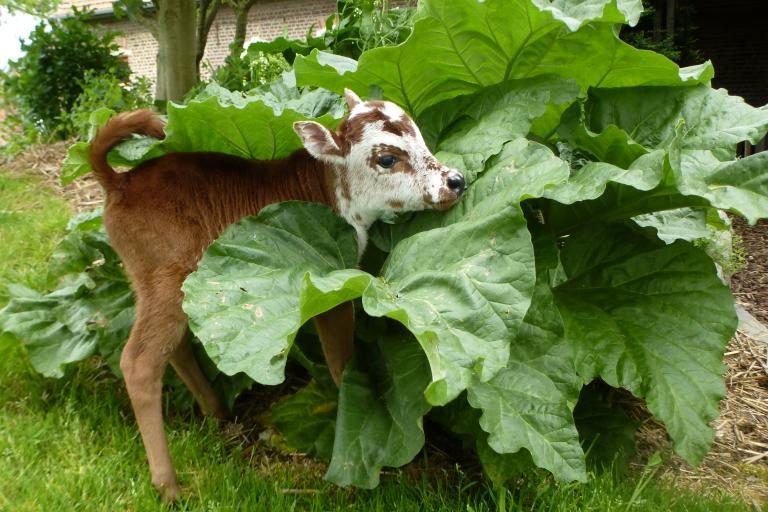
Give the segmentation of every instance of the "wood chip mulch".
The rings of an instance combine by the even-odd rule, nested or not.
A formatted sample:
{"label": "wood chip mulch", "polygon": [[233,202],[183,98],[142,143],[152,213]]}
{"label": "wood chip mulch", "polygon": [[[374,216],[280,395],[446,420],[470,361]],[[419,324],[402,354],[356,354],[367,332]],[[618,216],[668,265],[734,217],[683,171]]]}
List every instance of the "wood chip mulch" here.
{"label": "wood chip mulch", "polygon": [[[682,485],[706,492],[728,492],[741,496],[758,509],[768,503],[768,330],[764,330],[768,322],[768,220],[751,227],[738,217],[734,222],[734,231],[742,239],[746,255],[745,268],[732,277],[731,283],[737,303],[753,317],[753,322],[742,323],[739,330],[729,344],[725,352],[727,394],[721,405],[721,416],[712,423],[716,434],[712,450],[698,468],[693,468],[672,454],[671,445],[663,427],[645,412],[643,425],[638,434],[639,455],[636,462],[640,467],[649,454],[657,450],[669,455],[661,471],[663,476],[675,485]],[[91,210],[103,205],[103,192],[92,177],[86,175],[63,187],[59,183],[60,166],[71,140],[48,145],[35,146],[10,162],[0,163],[6,173],[42,176],[47,184],[62,195],[76,212]],[[271,464],[263,462],[264,468],[270,468]],[[302,458],[304,464],[312,464]]]}
{"label": "wood chip mulch", "polygon": [[33,175],[42,177],[47,185],[62,195],[73,210],[78,213],[102,207],[104,202],[103,190],[91,175],[86,175],[75,180],[66,186],[62,186],[60,182],[61,165],[66,155],[67,149],[74,141],[59,141],[52,144],[44,144],[32,146],[28,150],[9,161],[0,162],[1,167],[13,174],[20,175]]}

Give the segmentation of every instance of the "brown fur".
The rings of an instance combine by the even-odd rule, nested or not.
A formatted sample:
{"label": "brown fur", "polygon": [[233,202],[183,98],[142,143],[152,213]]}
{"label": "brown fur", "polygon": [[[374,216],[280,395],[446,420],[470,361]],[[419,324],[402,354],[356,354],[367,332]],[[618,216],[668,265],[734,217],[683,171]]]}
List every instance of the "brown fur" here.
{"label": "brown fur", "polygon": [[[335,179],[333,171],[301,150],[280,161],[252,161],[216,153],[174,153],[147,162],[126,173],[116,173],[105,160],[108,150],[135,132],[162,138],[163,123],[155,113],[144,110],[115,116],[99,130],[90,147],[89,157],[96,177],[105,189],[107,196],[104,218],[111,244],[122,258],[136,295],[136,320],[123,352],[120,365],[145,446],[154,484],[166,500],[174,500],[180,491],[163,430],[161,392],[163,371],[169,362],[192,392],[204,413],[223,418],[225,411],[197,364],[191,350],[186,316],[181,307],[183,297],[181,286],[188,274],[193,271],[206,248],[230,224],[247,215],[255,215],[267,204],[293,199],[325,203],[335,208]],[[339,382],[342,370],[352,351],[353,308],[350,302],[315,318],[323,350],[335,381]]]}
{"label": "brown fur", "polygon": [[368,105],[375,108],[370,111],[357,115],[350,119],[345,119],[339,126],[339,132],[340,136],[337,142],[344,155],[348,154],[351,145],[360,142],[363,137],[363,132],[366,126],[377,121],[382,121],[382,130],[401,136],[404,134],[415,135],[415,130],[410,119],[406,116],[401,117],[401,120],[393,121],[382,111],[378,109],[384,108],[384,103],[379,101],[368,101]]}

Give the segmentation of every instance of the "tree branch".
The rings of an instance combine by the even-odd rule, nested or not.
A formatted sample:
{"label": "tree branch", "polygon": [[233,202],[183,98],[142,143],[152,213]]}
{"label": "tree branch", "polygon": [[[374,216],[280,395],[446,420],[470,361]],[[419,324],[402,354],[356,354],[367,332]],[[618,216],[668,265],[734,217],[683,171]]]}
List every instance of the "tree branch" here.
{"label": "tree branch", "polygon": [[258,0],[246,0],[243,2],[238,2],[236,6],[236,22],[234,39],[232,44],[230,47],[230,55],[234,58],[238,57],[244,49],[245,37],[247,28],[248,16],[250,10],[257,1]]}
{"label": "tree branch", "polygon": [[203,57],[207,41],[208,34],[222,4],[221,0],[201,0],[197,22],[196,53],[196,66],[199,74],[199,69],[200,63]]}

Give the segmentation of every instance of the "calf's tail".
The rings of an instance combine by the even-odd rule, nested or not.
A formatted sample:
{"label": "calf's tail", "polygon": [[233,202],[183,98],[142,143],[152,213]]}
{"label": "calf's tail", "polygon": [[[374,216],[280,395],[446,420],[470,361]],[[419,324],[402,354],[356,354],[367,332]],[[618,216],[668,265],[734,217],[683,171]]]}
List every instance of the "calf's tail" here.
{"label": "calf's tail", "polygon": [[105,190],[109,191],[115,187],[119,179],[119,174],[107,163],[107,154],[116,145],[133,134],[141,134],[160,139],[164,138],[164,128],[165,124],[158,114],[150,110],[138,110],[117,114],[98,130],[89,147],[89,159],[96,178]]}

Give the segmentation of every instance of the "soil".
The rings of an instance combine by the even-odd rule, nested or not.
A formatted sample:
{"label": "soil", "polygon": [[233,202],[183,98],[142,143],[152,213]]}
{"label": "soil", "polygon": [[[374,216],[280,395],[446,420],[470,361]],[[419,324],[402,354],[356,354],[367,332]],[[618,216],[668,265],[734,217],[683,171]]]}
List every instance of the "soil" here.
{"label": "soil", "polygon": [[[665,463],[660,469],[662,476],[674,485],[683,485],[709,493],[726,491],[739,495],[759,509],[768,502],[768,333],[754,330],[756,326],[742,323],[737,333],[728,345],[725,355],[727,395],[721,403],[721,416],[713,422],[715,438],[712,450],[698,468],[692,468],[672,453],[671,444],[662,425],[653,419],[638,401],[634,401],[632,414],[643,422],[638,434],[638,454],[633,465],[641,472],[651,453],[660,452],[665,455]],[[768,221],[761,221],[752,227],[740,218],[734,218],[734,232],[741,239],[744,256],[743,268],[731,277],[731,284],[737,304],[764,325],[768,325]],[[1,166],[13,173],[39,175],[66,199],[76,213],[103,206],[103,193],[91,176],[81,177],[65,187],[59,184],[59,172],[69,141],[51,145],[37,146]],[[254,425],[233,424],[228,433],[233,439],[248,440],[261,455],[256,465],[268,473],[281,464],[299,464],[318,472],[322,471],[322,465],[300,455],[275,455],[273,450],[265,449],[269,442],[270,431],[258,432]],[[456,458],[466,459],[466,455],[446,446],[448,442],[438,437],[427,446],[431,471],[443,460],[446,468],[452,468]],[[275,397],[274,390],[264,389],[248,399],[244,410],[253,407],[249,412],[260,414]],[[420,462],[405,467],[406,474],[425,470]],[[284,392],[293,386],[289,383],[281,387]],[[258,402],[259,406],[246,405]]]}

